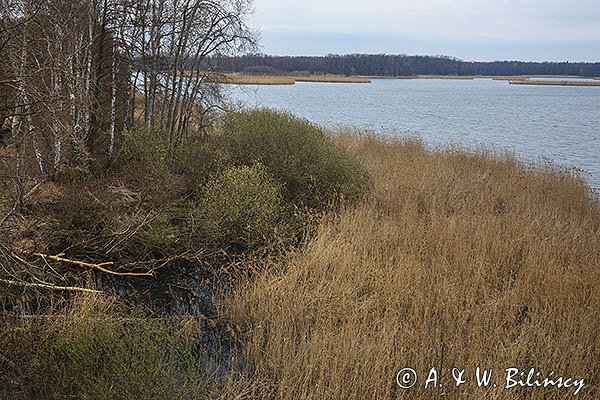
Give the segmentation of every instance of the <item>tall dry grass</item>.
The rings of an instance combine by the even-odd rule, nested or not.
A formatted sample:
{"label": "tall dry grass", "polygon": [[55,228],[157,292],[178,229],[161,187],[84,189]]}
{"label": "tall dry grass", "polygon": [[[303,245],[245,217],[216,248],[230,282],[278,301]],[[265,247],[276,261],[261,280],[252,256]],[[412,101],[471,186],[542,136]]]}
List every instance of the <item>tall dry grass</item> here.
{"label": "tall dry grass", "polygon": [[[418,141],[387,142],[369,137],[341,136],[338,141],[361,157],[371,174],[374,186],[371,198],[323,222],[316,237],[301,254],[292,257],[283,273],[267,273],[238,289],[234,296],[224,300],[223,309],[241,329],[248,365],[244,372],[256,382],[251,398],[302,399],[370,399],[415,398],[508,399],[571,398],[575,389],[525,388],[504,390],[504,370],[509,367],[541,369],[543,378],[551,369],[566,377],[584,378],[586,385],[577,398],[594,399],[599,398],[600,357],[600,208],[580,178],[550,165],[526,166],[507,156],[487,152],[469,153],[456,148],[430,152]],[[420,373],[419,385],[410,390],[402,390],[394,384],[397,371],[410,366]],[[494,369],[493,381],[498,388],[478,389],[472,379],[475,367]],[[433,366],[439,370],[442,388],[423,390],[425,375]],[[456,389],[451,374],[452,367],[465,368],[468,382]]]}

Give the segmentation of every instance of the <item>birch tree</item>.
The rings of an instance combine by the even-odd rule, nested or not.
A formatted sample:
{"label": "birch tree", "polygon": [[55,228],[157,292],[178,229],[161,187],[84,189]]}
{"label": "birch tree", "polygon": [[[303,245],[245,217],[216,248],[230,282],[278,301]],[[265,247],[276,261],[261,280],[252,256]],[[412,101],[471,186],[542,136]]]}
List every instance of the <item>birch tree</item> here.
{"label": "birch tree", "polygon": [[255,47],[254,35],[246,24],[246,18],[251,10],[250,0],[0,0],[0,51],[6,61],[0,68],[0,91],[4,100],[0,105],[0,122],[10,134],[10,141],[15,148],[14,177],[17,188],[16,203],[22,204],[23,189],[28,179],[37,181],[56,178],[64,167],[98,168],[111,162],[121,132],[140,123],[166,132],[173,147],[181,145],[191,133],[196,133],[204,129],[208,113],[222,105],[221,89],[215,82],[216,69],[212,60],[225,56],[233,56]]}

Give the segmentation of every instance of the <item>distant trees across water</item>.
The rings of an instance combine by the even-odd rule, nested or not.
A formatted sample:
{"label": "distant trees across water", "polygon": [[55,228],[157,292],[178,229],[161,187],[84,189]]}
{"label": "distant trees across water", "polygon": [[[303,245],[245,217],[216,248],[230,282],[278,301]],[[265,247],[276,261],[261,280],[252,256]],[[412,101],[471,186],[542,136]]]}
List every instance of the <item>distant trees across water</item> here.
{"label": "distant trees across water", "polygon": [[600,63],[540,62],[505,61],[483,62],[476,62],[464,61],[454,57],[442,56],[421,56],[374,54],[358,54],[315,56],[274,56],[258,54],[229,58],[224,58],[220,60],[223,71],[261,74],[288,73],[331,74],[350,75],[385,76],[431,75],[491,75],[495,76],[532,75],[573,75],[595,77],[600,75]]}

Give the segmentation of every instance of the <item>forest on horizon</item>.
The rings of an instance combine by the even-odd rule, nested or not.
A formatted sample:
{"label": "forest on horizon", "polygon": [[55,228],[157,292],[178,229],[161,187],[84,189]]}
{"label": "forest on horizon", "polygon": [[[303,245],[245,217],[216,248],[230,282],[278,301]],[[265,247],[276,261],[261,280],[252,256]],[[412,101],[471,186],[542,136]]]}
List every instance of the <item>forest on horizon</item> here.
{"label": "forest on horizon", "polygon": [[473,75],[494,76],[533,75],[573,75],[589,77],[600,77],[600,62],[593,63],[552,62],[499,61],[489,62],[481,62],[465,61],[454,57],[444,56],[429,56],[378,54],[355,54],[339,55],[333,54],[322,56],[277,56],[261,54],[250,54],[241,56],[222,58],[220,62],[220,68],[227,72],[237,72],[259,74],[266,74],[297,73],[380,76],[439,75],[455,75],[464,76]]}

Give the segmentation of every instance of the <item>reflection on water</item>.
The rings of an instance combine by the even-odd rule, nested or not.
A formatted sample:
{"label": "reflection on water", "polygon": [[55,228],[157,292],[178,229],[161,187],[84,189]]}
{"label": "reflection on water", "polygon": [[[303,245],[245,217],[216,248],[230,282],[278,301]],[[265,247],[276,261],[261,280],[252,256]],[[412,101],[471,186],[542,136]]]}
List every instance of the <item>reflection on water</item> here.
{"label": "reflection on water", "polygon": [[327,127],[333,127],[341,124],[370,128],[387,135],[419,134],[428,145],[442,145],[452,143],[470,146],[482,146],[511,151],[524,158],[547,157],[562,165],[578,167],[591,174],[589,180],[592,186],[600,188],[600,87],[520,86],[510,85],[506,82],[486,79],[464,80],[414,80],[376,79],[370,84],[302,83],[288,86],[234,86],[229,88],[232,96],[250,106],[262,106],[283,109]]}

